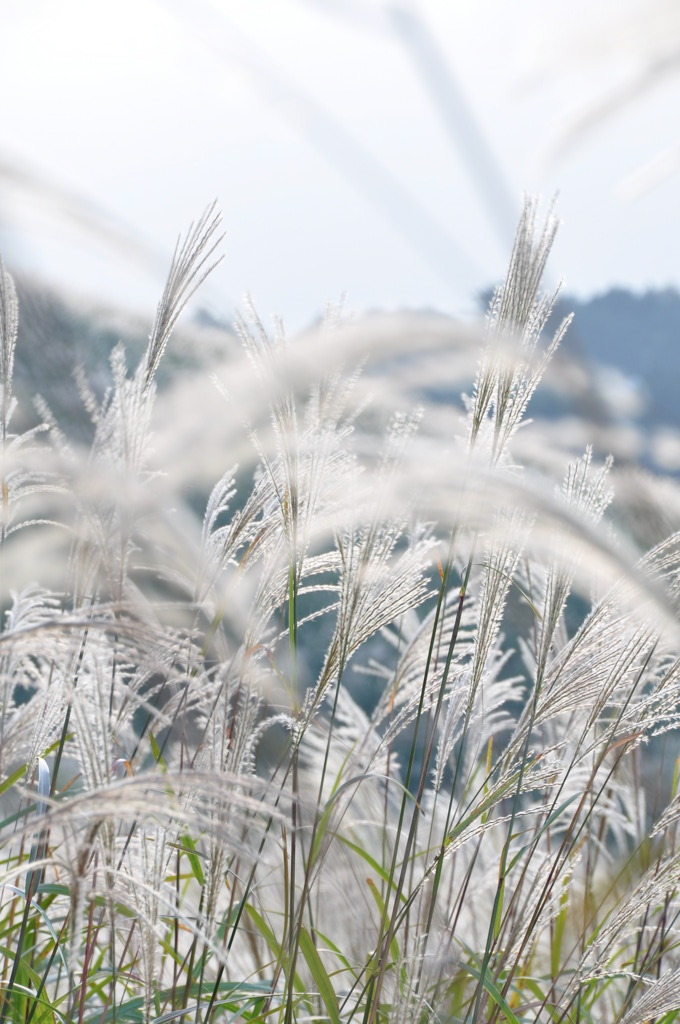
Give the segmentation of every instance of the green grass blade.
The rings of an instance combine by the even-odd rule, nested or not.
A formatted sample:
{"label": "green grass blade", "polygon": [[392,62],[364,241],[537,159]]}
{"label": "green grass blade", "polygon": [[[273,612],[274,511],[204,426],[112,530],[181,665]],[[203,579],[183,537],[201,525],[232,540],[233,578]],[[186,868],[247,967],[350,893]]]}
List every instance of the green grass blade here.
{"label": "green grass blade", "polygon": [[299,946],[311,972],[319,994],[328,1015],[331,1024],[340,1024],[338,1001],[332,983],[311,937],[305,928],[301,925],[299,933]]}
{"label": "green grass blade", "polygon": [[484,974],[470,964],[464,964],[464,969],[473,977],[480,982],[491,998],[503,1014],[506,1020],[513,1024],[522,1024],[508,1004],[495,984],[486,971]]}

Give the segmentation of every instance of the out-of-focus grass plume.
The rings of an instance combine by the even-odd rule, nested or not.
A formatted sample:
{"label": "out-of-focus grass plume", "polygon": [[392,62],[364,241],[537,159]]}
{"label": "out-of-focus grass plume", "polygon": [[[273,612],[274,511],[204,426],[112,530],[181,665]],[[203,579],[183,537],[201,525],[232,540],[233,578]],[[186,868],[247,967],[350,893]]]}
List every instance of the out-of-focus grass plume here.
{"label": "out-of-focus grass plume", "polygon": [[[252,309],[200,353],[156,393],[157,377],[182,306],[219,254],[219,219],[212,208],[181,238],[148,341],[111,348],[108,380],[83,369],[76,377],[86,417],[60,425],[58,401],[38,400],[39,424],[13,398],[18,306],[11,277],[2,269],[1,359],[0,718],[2,1018],[9,1021],[330,1020],[334,1021],[641,1021],[677,1010],[678,777],[665,743],[677,727],[680,696],[680,537],[664,530],[679,505],[677,483],[648,476],[633,496],[645,529],[630,520],[632,467],[620,470],[599,448],[608,422],[576,414],[593,389],[559,350],[571,318],[553,315],[557,293],[543,294],[541,280],[557,225],[552,212],[541,226],[534,201],[525,202],[505,280],[492,297],[484,326],[465,326],[437,317],[379,316],[354,321],[336,308],[303,336],[288,339],[279,324],[269,333]],[[568,415],[529,422],[526,417],[544,375]]]}

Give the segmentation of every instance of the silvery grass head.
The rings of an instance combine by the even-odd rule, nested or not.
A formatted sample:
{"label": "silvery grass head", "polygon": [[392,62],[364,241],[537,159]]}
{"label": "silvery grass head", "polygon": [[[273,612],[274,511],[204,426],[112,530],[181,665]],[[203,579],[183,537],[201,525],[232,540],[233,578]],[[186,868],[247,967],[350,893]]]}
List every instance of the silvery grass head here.
{"label": "silvery grass head", "polygon": [[[208,381],[183,381],[156,401],[154,376],[182,307],[217,258],[219,219],[212,208],[179,242],[143,360],[130,369],[121,348],[112,354],[110,391],[100,399],[83,391],[95,428],[91,451],[77,451],[42,404],[46,430],[11,433],[17,304],[10,275],[0,268],[1,447],[0,632],[3,1019],[19,1021],[323,1020],[643,1021],[675,1009],[678,797],[671,763],[664,788],[664,741],[678,725],[678,535],[639,556],[608,528],[612,467],[586,451],[565,459],[525,417],[529,402],[569,323],[547,333],[556,295],[542,295],[541,279],[556,228],[552,215],[538,228],[535,203],[526,202],[504,284],[495,293],[483,331],[398,317],[356,323],[331,309],[321,327],[289,342],[279,324],[271,336],[251,308],[236,326],[242,349]],[[563,460],[557,480],[546,479],[545,468]]]}

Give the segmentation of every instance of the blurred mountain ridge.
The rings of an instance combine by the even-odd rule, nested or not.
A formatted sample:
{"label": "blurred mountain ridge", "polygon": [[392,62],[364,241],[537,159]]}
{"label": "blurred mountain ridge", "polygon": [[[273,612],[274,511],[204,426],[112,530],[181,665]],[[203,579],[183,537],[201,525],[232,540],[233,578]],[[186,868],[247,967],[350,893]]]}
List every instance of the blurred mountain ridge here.
{"label": "blurred mountain ridge", "polygon": [[[677,398],[680,381],[680,290],[670,287],[637,293],[618,287],[584,300],[566,295],[560,299],[552,322],[573,311],[575,318],[562,344],[561,359],[584,368],[604,404],[598,412],[607,419],[633,422],[645,432],[666,427],[680,429],[680,403]],[[130,368],[134,368],[144,351],[153,321],[61,295],[34,279],[18,275],[19,331],[16,355],[15,386],[19,404],[17,427],[39,421],[33,407],[33,396],[40,393],[64,430],[78,440],[87,440],[91,429],[74,375],[81,366],[95,395],[103,396],[110,382],[109,358],[114,347],[122,341]],[[229,323],[216,321],[199,308],[191,320],[185,319],[176,332],[159,371],[158,383],[161,390],[180,374],[216,364],[238,345]],[[530,415],[549,418],[565,413],[554,393],[539,391],[533,400]],[[590,415],[597,419],[598,409],[589,408]],[[485,306],[488,292],[481,299]]]}
{"label": "blurred mountain ridge", "polygon": [[[111,383],[110,357],[115,347],[121,343],[125,350],[128,368],[132,373],[144,354],[152,325],[153,313],[145,318],[60,294],[37,280],[21,275],[15,275],[19,307],[19,325],[15,359],[15,391],[18,402],[16,429],[24,429],[42,421],[34,406],[34,396],[41,395],[59,425],[72,440],[89,443],[93,429],[80,392],[76,374],[81,367],[92,393],[101,401]],[[157,386],[162,390],[181,373],[194,371],[225,355],[225,345],[236,344],[227,324],[220,324],[199,309],[192,323],[180,323],[156,375]]]}
{"label": "blurred mountain ridge", "polygon": [[[639,293],[618,286],[586,300],[566,299],[564,305],[574,311],[574,332],[588,359],[615,369],[626,378],[629,386],[639,397],[638,421],[647,427],[666,425],[680,427],[680,403],[677,398],[680,382],[680,291],[672,287],[652,289]],[[564,344],[570,345],[568,336]]]}

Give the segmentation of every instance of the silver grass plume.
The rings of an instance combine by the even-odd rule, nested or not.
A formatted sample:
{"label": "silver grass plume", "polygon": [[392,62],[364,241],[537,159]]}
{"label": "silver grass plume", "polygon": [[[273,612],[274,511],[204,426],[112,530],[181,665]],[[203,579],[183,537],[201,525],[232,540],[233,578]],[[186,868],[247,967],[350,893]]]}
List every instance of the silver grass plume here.
{"label": "silver grass plume", "polygon": [[13,394],[14,361],[18,327],[18,302],[14,282],[0,257],[0,570],[5,556],[5,542],[9,535],[26,526],[35,525],[39,520],[30,515],[22,520],[21,515],[21,504],[35,494],[47,491],[54,484],[48,484],[49,476],[41,466],[39,470],[31,465],[31,456],[34,452],[36,435],[46,428],[41,424],[18,435],[10,433],[10,422],[15,409],[16,401]]}
{"label": "silver grass plume", "polygon": [[140,368],[141,383],[145,391],[153,380],[162,356],[180,314],[195,292],[220,261],[221,257],[214,256],[224,236],[217,236],[222,217],[216,211],[216,203],[212,203],[196,223],[191,225],[185,237],[178,239],[164,291],[158,306],[144,361]]}
{"label": "silver grass plume", "polygon": [[12,394],[14,359],[18,325],[18,304],[14,282],[5,268],[4,263],[0,257],[0,432],[0,441],[3,451],[6,444],[12,408]]}
{"label": "silver grass plume", "polygon": [[[575,550],[597,550],[609,491],[607,464],[597,468],[588,452],[568,469],[561,495],[543,500],[541,486],[513,465],[517,429],[554,341],[542,351],[539,337],[552,299],[539,298],[539,280],[555,224],[536,237],[534,206],[526,205],[505,288],[497,293],[470,409],[465,451],[446,454],[445,488],[418,447],[422,413],[394,415],[382,453],[375,443],[375,420],[358,437],[357,380],[334,363],[310,388],[311,348],[300,381],[292,370],[300,353],[279,328],[271,339],[253,314],[241,333],[271,407],[270,421],[249,430],[258,466],[252,476],[229,447],[201,523],[156,508],[173,500],[154,476],[148,451],[155,373],[180,299],[212,261],[211,217],[190,232],[191,255],[182,244],[146,357],[130,375],[121,350],[113,354],[114,389],[94,413],[93,489],[79,493],[83,565],[72,610],[62,595],[37,586],[16,594],[0,640],[4,777],[28,748],[38,758],[61,742],[62,766],[42,814],[18,825],[15,841],[49,828],[45,857],[20,866],[64,889],[36,893],[68,922],[70,976],[46,976],[71,1020],[131,1009],[148,1019],[247,1014],[256,1005],[237,999],[237,987],[256,980],[259,1016],[421,1020],[472,1016],[476,981],[495,980],[478,988],[479,1020],[509,1007],[518,1019],[532,1019],[525,982],[529,971],[545,996],[546,1014],[601,984],[603,1020],[668,1006],[671,981],[663,973],[648,1004],[644,944],[675,980],[674,925],[665,929],[664,912],[677,912],[677,857],[671,843],[626,886],[611,877],[649,831],[636,768],[644,739],[677,724],[680,666],[675,636],[653,621],[656,594],[674,614],[680,593],[680,541],[672,537],[631,568],[624,551],[610,561],[625,578],[597,595],[581,627],[568,629],[565,605],[579,578]],[[503,631],[514,585],[533,615],[523,647],[534,716],[522,708],[525,683],[515,676]],[[349,687],[371,678],[381,685],[374,707]],[[96,933],[109,993],[88,960]],[[340,350],[346,326],[330,322],[325,342]],[[431,523],[430,488],[443,496],[441,522]],[[435,539],[450,532],[447,562],[440,566]],[[8,858],[1,879],[10,886],[19,869]],[[659,818],[674,832],[677,800]],[[450,582],[469,565],[466,593]],[[451,480],[471,501],[452,502]],[[121,482],[133,475],[132,503]],[[639,935],[643,953],[629,970]],[[429,602],[441,583],[440,608]],[[24,706],[17,687],[32,691]]]}
{"label": "silver grass plume", "polygon": [[134,373],[130,377],[122,345],[114,349],[111,358],[113,386],[95,414],[96,427],[90,460],[95,469],[109,475],[109,492],[82,507],[78,549],[73,560],[80,578],[76,586],[76,601],[95,594],[101,585],[118,600],[124,600],[126,582],[129,576],[127,568],[134,546],[135,508],[126,508],[123,501],[111,502],[111,479],[116,480],[122,494],[130,501],[132,484],[152,479],[147,464],[151,415],[155,397],[153,383],[160,361],[179,316],[196,289],[219,261],[213,257],[222,237],[216,237],[220,221],[213,204],[177,243],[163,295],[159,304],[145,355]]}
{"label": "silver grass plume", "polygon": [[667,970],[658,978],[649,982],[647,989],[639,999],[635,1000],[630,1008],[621,1019],[620,1024],[642,1024],[669,1012],[680,1010],[680,967],[673,970]]}
{"label": "silver grass plume", "polygon": [[508,443],[520,424],[529,402],[547,366],[569,325],[571,318],[565,318],[545,350],[537,356],[537,346],[552,312],[559,290],[540,298],[539,291],[546,263],[558,226],[556,218],[550,214],[541,233],[537,237],[536,226],[537,202],[526,197],[505,281],[495,292],[487,318],[487,336],[477,373],[469,409],[469,443],[472,448],[476,447],[484,434],[484,441],[491,463],[495,464],[502,459]]}

